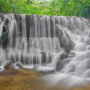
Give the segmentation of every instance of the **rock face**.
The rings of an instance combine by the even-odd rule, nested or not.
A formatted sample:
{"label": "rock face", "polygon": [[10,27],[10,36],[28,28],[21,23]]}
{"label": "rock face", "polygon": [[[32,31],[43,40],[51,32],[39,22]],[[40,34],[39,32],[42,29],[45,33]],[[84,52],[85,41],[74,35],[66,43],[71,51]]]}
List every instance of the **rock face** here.
{"label": "rock face", "polygon": [[[9,30],[8,29],[9,20],[7,19],[6,19],[3,26],[2,27],[2,31],[0,39],[0,44],[4,47],[2,48],[6,48],[7,47],[8,35]],[[2,20],[3,20],[3,19],[2,18]]]}
{"label": "rock face", "polygon": [[61,27],[60,25],[56,25],[56,30],[57,34],[56,32],[58,38],[60,42],[60,46],[65,49],[65,50],[68,54],[74,47],[74,43],[71,39],[66,31],[67,29],[66,30],[63,26]]}
{"label": "rock face", "polygon": [[[68,58],[68,54],[69,54],[72,49],[73,51],[74,45],[74,43],[71,39],[66,31],[66,30],[63,26],[61,27],[60,25],[56,25],[56,30],[57,34],[56,32],[59,42],[60,42],[60,46],[65,50],[64,52],[59,59],[59,61],[58,61],[56,66],[56,70],[61,70],[63,67],[65,63],[66,60],[67,62],[66,58]],[[65,55],[65,53],[66,53],[66,54]]]}

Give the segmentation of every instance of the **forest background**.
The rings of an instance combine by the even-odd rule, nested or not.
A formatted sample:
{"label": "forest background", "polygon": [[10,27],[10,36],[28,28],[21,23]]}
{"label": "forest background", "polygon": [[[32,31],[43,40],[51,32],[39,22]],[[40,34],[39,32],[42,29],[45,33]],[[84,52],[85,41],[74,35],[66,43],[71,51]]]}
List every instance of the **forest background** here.
{"label": "forest background", "polygon": [[32,15],[30,14],[43,15],[54,15],[58,16],[56,15],[61,16],[76,16],[88,18],[90,19],[90,0],[0,0],[0,13],[8,13],[13,14],[11,13],[18,14],[28,14]]}

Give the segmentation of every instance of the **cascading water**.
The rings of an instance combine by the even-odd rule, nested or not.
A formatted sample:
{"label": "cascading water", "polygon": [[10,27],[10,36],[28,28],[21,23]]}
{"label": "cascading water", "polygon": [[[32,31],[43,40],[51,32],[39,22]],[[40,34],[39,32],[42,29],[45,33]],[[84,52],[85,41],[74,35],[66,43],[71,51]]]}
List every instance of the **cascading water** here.
{"label": "cascading water", "polygon": [[[68,57],[63,59],[61,58],[60,58],[58,68],[58,72],[56,72],[53,74],[47,75],[45,78],[45,80],[51,82],[52,84],[53,85],[61,83],[59,84],[64,85],[66,85],[68,87],[78,86],[88,84],[86,83],[90,83],[90,24],[89,20],[88,23],[87,23],[84,18],[84,22],[81,18],[82,21],[79,21],[80,18],[74,18],[76,19],[73,24],[73,20],[72,19],[72,23],[71,25],[73,29],[70,29],[65,27],[65,29],[63,26],[63,29],[60,25],[56,26],[58,27],[58,33],[60,38],[59,39],[61,39],[63,37],[65,37],[65,33],[62,32],[67,32],[67,33],[70,37],[71,39],[74,43],[74,47],[70,52],[68,55]],[[64,46],[65,41],[68,43],[69,43],[67,39],[67,37],[64,42],[63,38],[61,41],[62,45]],[[76,25],[81,26],[77,28],[76,29]],[[75,25],[75,22],[77,23]],[[82,26],[81,24],[82,22]]]}
{"label": "cascading water", "polygon": [[[55,84],[56,83],[60,82],[63,84],[68,84],[69,87],[72,83],[72,85],[77,83],[77,84],[82,82],[87,79],[90,78],[90,65],[89,67],[90,59],[90,30],[89,32],[90,26],[90,22],[88,19],[77,17],[53,16],[48,16],[30,15],[10,15],[6,14],[8,15],[0,15],[0,36],[3,30],[3,26],[4,26],[6,21],[8,21],[8,22],[5,27],[8,32],[7,38],[7,42],[5,41],[6,44],[2,45],[0,49],[0,69],[2,70],[4,67],[5,63],[9,61],[13,64],[17,63],[21,63],[24,68],[36,68],[36,70],[40,71],[40,70],[44,71],[57,70],[58,68],[58,72],[55,73],[50,75],[46,76],[48,80]],[[65,51],[68,57],[62,58],[62,54],[63,56]],[[73,83],[69,80],[73,80],[74,81]],[[59,61],[59,65],[58,63]],[[77,77],[77,81],[76,79]]]}
{"label": "cascading water", "polygon": [[[30,15],[2,15],[0,16],[1,26],[0,31],[3,31],[3,26],[7,27],[6,30],[7,31],[8,31],[8,38],[6,46],[4,44],[4,49],[2,45],[1,50],[0,48],[2,55],[1,53],[0,58],[1,56],[0,63],[2,67],[6,62],[10,61],[12,63],[17,63],[17,62],[21,63],[24,68],[31,68],[38,67],[38,69],[42,67],[44,68],[42,69],[48,70],[46,69],[48,66],[48,69],[53,70],[55,70],[52,65],[50,67],[49,65],[52,61],[56,54],[63,52],[63,48],[60,47],[60,43],[56,35],[55,26],[55,17],[44,16]],[[6,25],[4,24],[7,23]]]}

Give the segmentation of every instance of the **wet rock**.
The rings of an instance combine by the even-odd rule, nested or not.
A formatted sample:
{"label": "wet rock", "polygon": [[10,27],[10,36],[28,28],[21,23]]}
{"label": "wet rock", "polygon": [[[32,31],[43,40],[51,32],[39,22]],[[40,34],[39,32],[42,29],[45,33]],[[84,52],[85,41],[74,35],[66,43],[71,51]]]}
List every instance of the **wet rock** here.
{"label": "wet rock", "polygon": [[46,64],[47,60],[48,57],[48,63],[51,63],[52,59],[51,61],[51,53],[44,52],[40,52],[42,59],[42,64]]}
{"label": "wet rock", "polygon": [[38,63],[37,58],[35,55],[33,58],[33,64],[37,64]]}
{"label": "wet rock", "polygon": [[42,64],[45,64],[46,62],[46,53],[45,52],[41,52],[42,60]]}
{"label": "wet rock", "polygon": [[56,70],[58,71],[62,69],[65,63],[66,62],[70,61],[65,59],[67,58],[68,60],[68,54],[67,54],[64,52],[61,56],[56,65]]}
{"label": "wet rock", "polygon": [[22,66],[22,64],[18,62],[19,63],[14,64],[17,66],[21,68]]}
{"label": "wet rock", "polygon": [[3,29],[2,32],[2,37],[4,35],[3,41],[2,44],[3,48],[6,48],[8,43],[8,39],[9,27],[9,22],[10,24],[8,17],[5,21],[2,29]]}
{"label": "wet rock", "polygon": [[57,63],[56,67],[56,71],[60,71],[68,62],[69,64],[70,58],[65,58],[67,59],[59,59],[59,61]]}
{"label": "wet rock", "polygon": [[16,70],[19,70],[17,69],[22,68],[23,64],[22,66],[21,62],[16,62],[18,63],[12,64],[12,68]]}
{"label": "wet rock", "polygon": [[74,45],[74,43],[70,38],[68,34],[64,28],[59,25],[56,25],[56,33],[58,38],[60,42],[61,47],[64,48],[67,53],[68,53],[73,49]]}
{"label": "wet rock", "polygon": [[7,62],[5,66],[3,67],[7,70],[11,70],[12,69],[11,62]]}

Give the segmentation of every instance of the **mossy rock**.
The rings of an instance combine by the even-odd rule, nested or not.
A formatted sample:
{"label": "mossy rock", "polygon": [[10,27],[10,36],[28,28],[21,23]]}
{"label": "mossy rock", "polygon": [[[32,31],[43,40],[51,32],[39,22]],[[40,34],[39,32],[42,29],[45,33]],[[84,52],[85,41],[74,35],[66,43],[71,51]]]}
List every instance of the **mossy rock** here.
{"label": "mossy rock", "polygon": [[4,68],[7,70],[12,70],[11,62],[8,62],[5,66]]}

